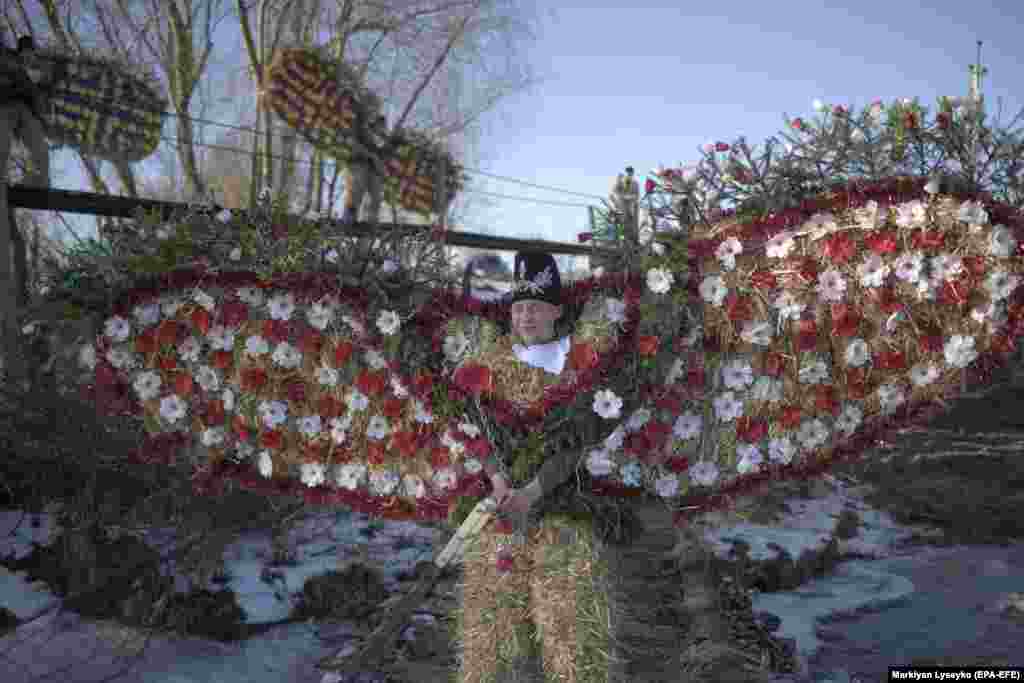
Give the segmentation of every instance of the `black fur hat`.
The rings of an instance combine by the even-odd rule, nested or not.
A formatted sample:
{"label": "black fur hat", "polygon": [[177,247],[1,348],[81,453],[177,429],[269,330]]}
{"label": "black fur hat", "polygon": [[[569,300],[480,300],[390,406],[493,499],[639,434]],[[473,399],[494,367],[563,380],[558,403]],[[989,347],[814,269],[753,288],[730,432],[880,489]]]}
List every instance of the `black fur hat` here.
{"label": "black fur hat", "polygon": [[553,257],[548,253],[537,251],[524,251],[516,254],[515,261],[514,284],[509,304],[524,300],[539,300],[557,306],[562,304],[561,283],[558,267]]}

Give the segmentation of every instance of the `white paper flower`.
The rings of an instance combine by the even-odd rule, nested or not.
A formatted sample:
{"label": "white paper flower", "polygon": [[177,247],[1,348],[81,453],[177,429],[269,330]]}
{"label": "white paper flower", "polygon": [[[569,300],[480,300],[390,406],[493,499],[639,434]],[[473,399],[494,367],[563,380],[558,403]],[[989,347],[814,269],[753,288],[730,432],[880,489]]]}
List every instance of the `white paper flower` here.
{"label": "white paper flower", "polygon": [[161,399],[160,406],[160,415],[166,422],[175,423],[185,417],[187,405],[183,399],[176,395],[172,394]]}
{"label": "white paper flower", "polygon": [[302,362],[302,353],[287,342],[281,342],[275,349],[271,357],[274,363],[279,366],[286,369],[293,369],[299,367]]}
{"label": "white paper flower", "polygon": [[300,418],[299,425],[299,430],[302,435],[308,438],[312,438],[318,435],[322,429],[322,423],[320,415],[311,415]]}
{"label": "white paper flower", "polygon": [[863,412],[859,406],[852,403],[848,403],[837,417],[835,425],[836,430],[847,436],[852,435],[860,425],[863,419]]}
{"label": "white paper flower", "polygon": [[178,346],[178,352],[182,359],[188,362],[197,362],[201,351],[201,345],[198,339],[194,336],[190,336],[181,342]]}
{"label": "white paper flower", "polygon": [[881,410],[885,413],[893,412],[899,406],[905,402],[905,395],[902,389],[899,385],[891,384],[886,384],[879,387],[876,392],[880,403]]}
{"label": "white paper flower", "polygon": [[463,467],[466,472],[471,475],[479,473],[482,469],[482,465],[478,459],[473,457],[463,460]]}
{"label": "white paper flower", "polygon": [[350,411],[357,412],[365,410],[369,403],[369,399],[359,391],[352,388],[347,400]]}
{"label": "white paper flower", "polygon": [[421,477],[411,474],[407,474],[402,479],[402,485],[405,495],[416,499],[423,498],[426,494],[426,487]]}
{"label": "white paper flower", "polygon": [[833,268],[828,270],[821,274],[816,289],[822,299],[832,302],[838,302],[842,301],[845,295],[847,284],[846,280],[838,270]]}
{"label": "white paper flower", "polygon": [[209,393],[217,391],[220,387],[220,378],[216,369],[206,365],[201,365],[195,372],[196,381],[202,388],[204,392]]}
{"label": "white paper flower", "polygon": [[741,331],[741,339],[748,343],[763,346],[770,346],[773,335],[773,326],[771,322],[767,321],[748,321],[744,325]]}
{"label": "white paper flower", "polygon": [[915,228],[922,227],[927,221],[927,205],[920,200],[912,200],[896,207],[896,216],[895,221],[898,226],[904,228]]}
{"label": "white paper flower", "polygon": [[937,366],[933,364],[918,363],[912,367],[910,373],[910,379],[914,386],[921,387],[932,384],[939,376],[939,370]]}
{"label": "white paper flower", "polygon": [[105,322],[105,335],[116,342],[123,342],[131,335],[131,325],[129,321],[119,316],[114,316]]}
{"label": "white paper flower", "polygon": [[295,309],[294,296],[290,293],[283,293],[270,298],[267,304],[272,319],[284,321],[290,319]]}
{"label": "white paper flower", "polygon": [[699,292],[703,300],[711,304],[716,307],[720,307],[728,293],[728,290],[722,277],[716,275],[712,275],[704,278],[699,287]]}
{"label": "white paper flower", "polygon": [[726,422],[731,421],[743,415],[743,402],[736,399],[733,392],[727,391],[716,397],[713,401],[713,405],[716,415],[720,421]]}
{"label": "white paper flower", "polygon": [[139,326],[144,328],[149,327],[160,321],[160,306],[156,303],[151,303],[146,305],[134,307],[133,312],[135,319]]}
{"label": "white paper flower", "polygon": [[599,477],[607,476],[615,469],[615,464],[604,450],[593,449],[588,456],[586,466],[591,475]]}
{"label": "white paper flower", "polygon": [[789,436],[771,439],[768,445],[769,460],[773,462],[786,465],[790,463],[795,453],[796,447]]}
{"label": "white paper flower", "polygon": [[351,315],[345,314],[342,317],[342,321],[350,327],[355,332],[359,335],[365,334],[365,328],[361,322]]}
{"label": "white paper flower", "polygon": [[975,349],[975,340],[972,336],[954,335],[944,344],[944,354],[946,362],[951,366],[958,368],[964,368],[974,361],[978,357],[978,353]]}
{"label": "white paper flower", "polygon": [[735,257],[744,251],[742,245],[736,237],[729,237],[720,244],[716,249],[716,256],[723,265],[729,272],[735,268]]}
{"label": "white paper flower", "polygon": [[937,281],[952,280],[958,276],[963,272],[963,263],[960,257],[949,254],[941,254],[930,259],[932,277]]}
{"label": "white paper flower", "polygon": [[1020,283],[1020,278],[1001,269],[992,271],[985,280],[984,286],[989,293],[993,300],[998,301],[1009,297]]}
{"label": "white paper flower", "polygon": [[722,368],[722,377],[725,384],[728,389],[744,389],[753,383],[753,370],[749,362],[741,359],[738,359],[726,364]]}
{"label": "white paper flower", "polygon": [[642,479],[642,468],[638,462],[629,462],[620,468],[619,473],[624,485],[636,487],[641,485]]}
{"label": "white paper flower", "polygon": [[766,255],[770,258],[786,258],[794,247],[795,243],[791,232],[786,231],[778,234],[769,239],[766,244]]}
{"label": "white paper flower", "polygon": [[376,495],[391,495],[396,489],[400,482],[400,478],[398,474],[389,470],[371,472],[369,478],[371,491]]}
{"label": "white paper flower", "polygon": [[881,287],[890,271],[889,267],[878,254],[870,253],[857,268],[857,272],[859,279],[861,285],[865,287]]}
{"label": "white paper flower", "polygon": [[934,280],[926,278],[922,278],[917,282],[916,293],[919,300],[923,300],[932,301],[936,299],[938,288],[938,284]]}
{"label": "white paper flower", "polygon": [[458,429],[471,438],[475,439],[481,434],[480,429],[475,425],[471,423],[467,422],[462,422],[458,425]]}
{"label": "white paper flower", "polygon": [[230,412],[234,410],[235,402],[235,397],[233,391],[230,389],[224,389],[221,396],[225,411]]}
{"label": "white paper flower", "polygon": [[844,353],[844,360],[848,366],[855,367],[861,367],[869,361],[871,357],[870,349],[867,344],[863,339],[858,338],[850,341]]}
{"label": "white paper flower", "polygon": [[382,440],[390,434],[390,424],[385,416],[375,415],[371,417],[366,433],[368,438],[376,440]]}
{"label": "white paper flower", "polygon": [[336,475],[336,482],[338,486],[350,490],[355,490],[366,477],[367,469],[366,465],[350,463],[342,465],[338,468]]}
{"label": "white paper flower", "polygon": [[233,261],[239,261],[242,256],[242,251],[240,247],[233,247],[229,254],[229,258]]}
{"label": "white paper flower", "polygon": [[893,272],[898,279],[911,283],[915,283],[920,279],[924,260],[924,255],[918,251],[904,253],[897,257],[893,264]]}
{"label": "white paper flower", "polygon": [[337,370],[328,366],[321,366],[316,371],[315,376],[317,381],[321,386],[334,387],[337,385],[339,379],[339,375]]}
{"label": "white paper flower", "polygon": [[78,356],[78,361],[80,365],[90,370],[94,370],[97,362],[96,350],[94,344],[88,343],[90,344],[85,344],[80,348]]}
{"label": "white paper flower", "polygon": [[433,481],[436,487],[442,490],[446,490],[454,487],[457,480],[454,470],[446,467],[439,470],[433,475]]}
{"label": "white paper flower", "polygon": [[827,212],[818,212],[811,217],[802,227],[801,229],[811,231],[811,235],[824,235],[835,231],[838,227],[834,214]]}
{"label": "white paper flower", "polygon": [[323,332],[333,320],[334,316],[334,308],[330,305],[319,301],[313,303],[307,312],[307,319],[312,326]]}
{"label": "white paper flower", "polygon": [[216,325],[210,329],[207,337],[210,341],[211,349],[215,351],[233,351],[235,339],[235,330],[220,325]]}
{"label": "white paper flower", "polygon": [[828,428],[822,420],[816,418],[811,420],[805,420],[801,425],[797,433],[797,439],[804,448],[808,450],[813,450],[824,444],[828,439]]}
{"label": "white paper flower", "polygon": [[402,399],[407,398],[409,394],[407,389],[400,381],[398,377],[392,376],[390,379],[390,383],[394,397]]}
{"label": "white paper flower", "polygon": [[675,384],[680,379],[685,371],[685,364],[682,359],[678,358],[674,360],[664,383],[668,385]]}
{"label": "white paper flower", "polygon": [[257,408],[257,412],[260,416],[265,426],[269,429],[274,429],[281,424],[284,423],[287,418],[288,407],[287,403],[280,401],[261,401]]}
{"label": "white paper flower", "polygon": [[257,307],[262,306],[264,302],[263,290],[255,287],[244,287],[237,290],[237,294],[240,300],[250,306]]}
{"label": "white paper flower", "polygon": [[133,387],[141,400],[146,401],[152,400],[158,395],[162,380],[158,372],[152,371],[142,371],[135,379],[133,383]]}
{"label": "white paper flower", "polygon": [[121,348],[115,348],[109,350],[106,355],[106,359],[111,365],[117,369],[125,369],[133,367],[137,364],[133,354]]}
{"label": "white paper flower", "polygon": [[324,255],[325,260],[329,263],[336,264],[339,258],[339,251],[335,248],[330,248]]}
{"label": "white paper flower", "polygon": [[823,360],[817,359],[799,368],[798,378],[800,382],[806,384],[820,384],[826,382],[830,377],[829,367]]}
{"label": "white paper flower", "polygon": [[383,369],[388,364],[381,353],[375,349],[367,349],[364,354],[364,359],[371,368],[375,370]]}
{"label": "white paper flower", "polygon": [[264,338],[258,335],[247,337],[245,345],[245,354],[252,356],[261,356],[269,352],[269,344]]}
{"label": "white paper flower", "polygon": [[697,343],[701,341],[703,337],[703,332],[701,326],[694,325],[682,339],[682,343],[685,347],[690,348],[694,347]]}
{"label": "white paper flower", "polygon": [[450,362],[457,362],[469,348],[469,341],[465,335],[460,331],[454,335],[450,335],[445,338],[443,349],[446,359]]}
{"label": "white paper flower", "polygon": [[303,463],[300,467],[300,480],[308,487],[313,487],[322,485],[326,478],[326,466],[320,463]]}
{"label": "white paper flower", "polygon": [[655,490],[658,495],[663,498],[668,498],[677,495],[679,488],[679,481],[677,476],[673,475],[665,475],[655,480]]}
{"label": "white paper flower", "polygon": [[740,475],[758,471],[763,461],[763,456],[760,449],[756,445],[750,444],[743,444],[737,447],[737,454],[738,458],[737,465],[737,471]]}
{"label": "white paper flower", "polygon": [[637,431],[643,428],[649,420],[652,414],[651,410],[647,408],[639,408],[632,414],[626,426],[628,431]]}
{"label": "white paper flower", "polygon": [[980,226],[988,223],[989,217],[987,212],[979,202],[969,201],[962,204],[958,212],[958,219],[973,226],[976,225]]}
{"label": "white paper flower", "polygon": [[209,448],[224,442],[225,438],[225,429],[221,426],[204,429],[200,437],[202,445]]}
{"label": "white paper flower", "polygon": [[806,309],[806,304],[799,302],[791,292],[784,291],[773,301],[773,306],[778,310],[779,316],[782,321],[791,320],[797,320]]}
{"label": "white paper flower", "polygon": [[761,376],[757,378],[751,391],[751,396],[752,400],[766,402],[778,402],[782,400],[783,392],[783,384],[781,380],[777,380],[767,376]]}
{"label": "white paper flower", "polygon": [[719,476],[719,469],[715,464],[709,461],[702,461],[691,467],[688,472],[690,477],[694,483],[700,486],[712,486],[717,480]]}
{"label": "white paper flower", "polygon": [[196,289],[193,293],[192,299],[208,312],[212,312],[216,305],[216,303],[212,296],[211,296],[201,289]]}
{"label": "white paper flower", "polygon": [[449,449],[454,456],[459,457],[465,452],[465,447],[462,442],[456,439],[449,430],[446,430],[440,439],[443,446]]}
{"label": "white paper flower", "polygon": [[613,453],[622,448],[625,438],[625,428],[620,424],[617,428],[605,438],[605,448],[608,453]]}
{"label": "white paper flower", "polygon": [[656,294],[663,294],[668,292],[674,282],[674,277],[672,273],[666,269],[662,268],[653,268],[648,271],[647,276],[647,284],[649,289]]}
{"label": "white paper flower", "polygon": [[345,442],[352,422],[351,417],[344,417],[332,418],[329,422],[331,439],[335,444],[340,445]]}
{"label": "white paper flower", "polygon": [[605,299],[605,314],[608,320],[614,323],[621,323],[625,322],[626,316],[626,304],[622,300],[609,297]]}
{"label": "white paper flower", "polygon": [[258,467],[261,475],[266,478],[270,478],[273,471],[273,463],[270,454],[268,450],[262,450],[259,456],[258,463]]}
{"label": "white paper flower", "polygon": [[1005,226],[1000,224],[994,227],[989,237],[988,246],[989,254],[998,258],[1009,258],[1016,251],[1017,243],[1009,229]]}
{"label": "white paper flower", "polygon": [[695,438],[700,435],[702,427],[702,417],[692,412],[686,412],[678,416],[675,421],[673,427],[673,433],[676,438],[682,440],[687,440]]}
{"label": "white paper flower", "polygon": [[378,328],[384,335],[389,336],[394,335],[399,329],[401,324],[401,320],[397,313],[393,311],[385,310],[380,312],[376,322]]}
{"label": "white paper flower", "polygon": [[593,408],[595,412],[603,418],[608,419],[614,419],[619,417],[623,403],[622,399],[617,396],[610,390],[600,390],[595,393]]}

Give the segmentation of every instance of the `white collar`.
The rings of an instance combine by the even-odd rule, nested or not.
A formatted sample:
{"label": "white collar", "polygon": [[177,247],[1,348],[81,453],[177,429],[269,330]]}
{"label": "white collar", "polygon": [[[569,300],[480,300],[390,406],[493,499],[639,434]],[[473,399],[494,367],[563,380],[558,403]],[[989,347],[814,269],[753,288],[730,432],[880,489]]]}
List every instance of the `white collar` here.
{"label": "white collar", "polygon": [[568,336],[559,340],[541,344],[537,344],[524,347],[518,344],[513,345],[512,350],[517,359],[533,367],[540,368],[550,373],[557,375],[561,374],[565,364],[566,357],[571,347],[571,340]]}

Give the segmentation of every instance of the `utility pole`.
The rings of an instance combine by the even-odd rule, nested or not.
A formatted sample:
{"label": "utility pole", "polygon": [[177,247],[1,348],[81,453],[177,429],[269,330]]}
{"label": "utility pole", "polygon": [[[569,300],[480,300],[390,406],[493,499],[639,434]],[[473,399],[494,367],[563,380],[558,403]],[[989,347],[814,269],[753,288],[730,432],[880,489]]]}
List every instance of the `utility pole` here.
{"label": "utility pole", "polygon": [[984,117],[984,99],[981,91],[982,79],[988,71],[981,63],[981,51],[982,41],[978,40],[977,45],[977,61],[969,67],[970,76],[967,109],[972,119],[970,132],[971,140],[971,173],[972,183],[976,185],[981,181],[977,176],[977,148],[979,137],[979,130]]}

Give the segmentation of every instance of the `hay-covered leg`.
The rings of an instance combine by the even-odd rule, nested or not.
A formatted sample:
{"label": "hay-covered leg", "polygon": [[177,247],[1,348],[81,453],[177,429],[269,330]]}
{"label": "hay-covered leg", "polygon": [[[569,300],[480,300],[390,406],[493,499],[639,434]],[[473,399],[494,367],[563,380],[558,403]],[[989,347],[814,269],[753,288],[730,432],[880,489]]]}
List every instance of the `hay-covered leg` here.
{"label": "hay-covered leg", "polygon": [[608,665],[608,604],[602,587],[604,572],[595,552],[591,525],[554,514],[547,518],[536,533],[534,544],[534,571],[531,577],[531,613],[542,644],[542,658],[546,683],[607,683]]}
{"label": "hay-covered leg", "polygon": [[[463,562],[463,579],[460,585],[460,603],[456,615],[454,640],[459,648],[459,669],[456,679],[459,683],[539,683],[543,680],[539,664],[539,653],[535,631],[529,617],[529,579],[532,568],[532,550],[529,544],[515,541],[511,535],[501,535],[488,528],[467,546]],[[513,570],[500,574],[495,561],[499,547],[505,547],[513,560]]]}

